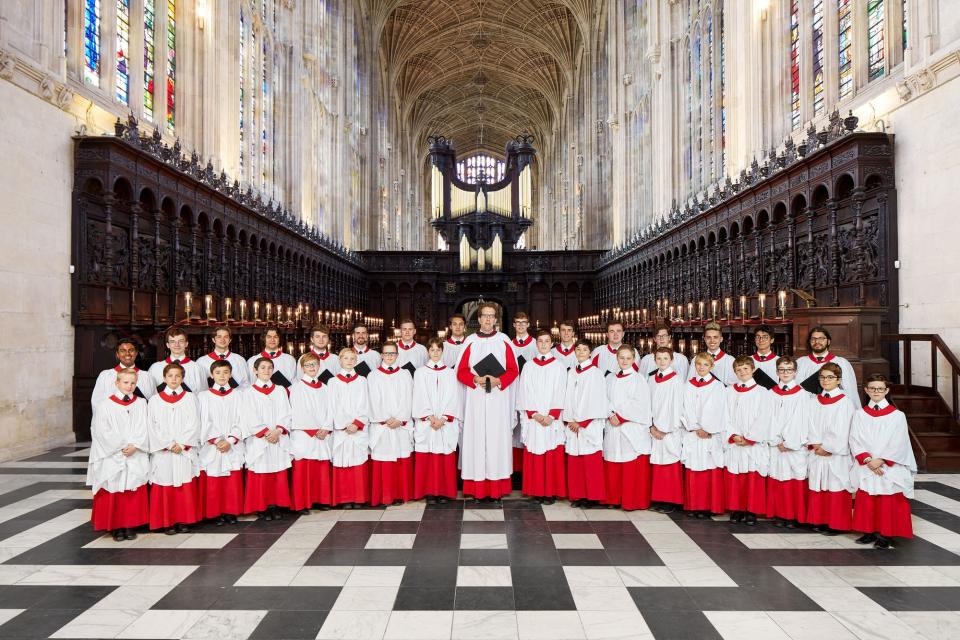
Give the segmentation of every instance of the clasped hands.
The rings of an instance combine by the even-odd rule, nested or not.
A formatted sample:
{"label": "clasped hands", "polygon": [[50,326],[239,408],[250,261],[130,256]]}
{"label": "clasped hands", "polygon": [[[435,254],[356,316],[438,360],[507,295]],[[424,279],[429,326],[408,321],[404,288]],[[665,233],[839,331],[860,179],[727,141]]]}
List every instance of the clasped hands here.
{"label": "clasped hands", "polygon": [[539,424],[544,427],[548,427],[554,422],[554,418],[548,414],[534,413],[531,419]]}
{"label": "clasped hands", "polygon": [[499,377],[489,376],[482,376],[476,375],[473,380],[474,384],[477,388],[486,388],[486,383],[489,379],[490,384],[492,388],[498,388],[502,385]]}

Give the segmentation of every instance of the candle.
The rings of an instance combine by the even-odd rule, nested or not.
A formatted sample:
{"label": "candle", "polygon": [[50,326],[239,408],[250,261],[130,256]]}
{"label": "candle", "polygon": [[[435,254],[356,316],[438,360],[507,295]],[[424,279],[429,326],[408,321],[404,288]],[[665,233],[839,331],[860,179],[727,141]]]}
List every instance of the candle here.
{"label": "candle", "polygon": [[207,320],[215,319],[213,309],[213,296],[209,294],[204,295],[204,314]]}
{"label": "candle", "polygon": [[699,302],[698,303],[698,319],[702,320],[704,317],[705,302],[701,301]]}
{"label": "candle", "polygon": [[685,339],[681,338],[678,343],[680,353],[685,353],[685,349],[686,343]]}
{"label": "candle", "polygon": [[747,297],[744,295],[740,295],[740,317],[745,320],[747,317]]}
{"label": "candle", "polygon": [[267,302],[265,308],[265,319],[267,322],[271,321],[272,317],[272,313],[273,307],[272,303]]}
{"label": "candle", "polygon": [[693,318],[693,304],[691,301],[687,306],[687,320],[692,320]]}
{"label": "candle", "polygon": [[259,321],[260,305],[259,301],[254,301],[252,309],[253,319],[255,321]]}
{"label": "candle", "polygon": [[711,299],[711,320],[716,320],[717,312],[717,302],[719,302],[715,299]]}
{"label": "candle", "polygon": [[726,297],[724,300],[724,311],[725,311],[724,315],[726,320],[730,320],[732,311],[732,301],[730,297]]}
{"label": "candle", "polygon": [[239,304],[240,306],[240,318],[241,322],[246,321],[247,319],[247,302],[245,299],[241,299]]}
{"label": "candle", "polygon": [[786,302],[787,292],[783,290],[778,292],[779,309],[782,319],[785,319],[786,309]]}
{"label": "candle", "polygon": [[758,297],[759,299],[759,311],[761,320],[763,320],[765,314],[765,310],[766,294],[761,292]]}
{"label": "candle", "polygon": [[184,298],[184,310],[186,318],[190,318],[192,314],[192,292],[184,292],[183,296]]}
{"label": "candle", "polygon": [[648,309],[644,307],[642,311],[643,323],[647,323],[648,319]]}
{"label": "candle", "polygon": [[229,297],[224,298],[224,314],[226,320],[232,320],[232,314],[233,308],[232,310],[233,300]]}

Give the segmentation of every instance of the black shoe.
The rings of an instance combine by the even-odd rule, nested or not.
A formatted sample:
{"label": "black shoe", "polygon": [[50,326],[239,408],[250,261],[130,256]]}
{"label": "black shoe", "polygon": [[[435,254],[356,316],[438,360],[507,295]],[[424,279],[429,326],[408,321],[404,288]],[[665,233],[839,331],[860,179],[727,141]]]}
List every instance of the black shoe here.
{"label": "black shoe", "polygon": [[793,520],[787,520],[789,521],[785,521],[783,526],[788,529],[795,529],[799,526],[798,525],[797,521]]}
{"label": "black shoe", "polygon": [[780,518],[774,518],[771,523],[773,527],[782,528],[785,526],[785,521],[784,521]]}
{"label": "black shoe", "polygon": [[585,501],[586,500],[580,499],[578,499],[571,502],[570,506],[574,508],[578,508],[582,506]]}
{"label": "black shoe", "polygon": [[280,509],[276,507],[272,507],[273,515],[275,520],[282,520],[283,518],[283,513]]}
{"label": "black shoe", "polygon": [[225,518],[228,524],[236,524],[238,521],[236,515],[230,514],[225,514]]}
{"label": "black shoe", "polygon": [[124,536],[126,540],[133,540],[137,538],[137,533],[128,527],[127,529],[124,529]]}
{"label": "black shoe", "polygon": [[270,521],[274,520],[273,515],[270,511],[263,511],[258,513],[258,519],[266,521]]}
{"label": "black shoe", "polygon": [[309,508],[305,508],[298,511],[298,514],[302,516],[306,516],[310,515],[311,511]]}
{"label": "black shoe", "polygon": [[327,505],[319,505],[315,508],[320,511],[329,511],[331,507]]}
{"label": "black shoe", "polygon": [[878,536],[874,533],[866,533],[860,537],[855,540],[856,543],[862,545],[871,544],[877,542]]}
{"label": "black shoe", "polygon": [[664,504],[657,502],[655,502],[650,505],[650,510],[659,513],[663,513]]}
{"label": "black shoe", "polygon": [[829,527],[825,525],[816,525],[812,527],[812,531],[816,533],[819,533],[824,534],[829,531]]}
{"label": "black shoe", "polygon": [[226,525],[226,520],[223,516],[219,516],[215,521],[214,523],[216,527],[222,527],[225,523]]}
{"label": "black shoe", "polygon": [[551,505],[555,504],[555,498],[551,497],[544,497],[541,504],[546,505]]}
{"label": "black shoe", "polygon": [[821,532],[823,533],[822,534],[829,537],[833,537],[839,535],[844,532],[837,530],[832,529],[828,527],[827,526],[826,531]]}
{"label": "black shoe", "polygon": [[886,537],[878,535],[874,547],[878,549],[884,550],[892,548],[891,540]]}
{"label": "black shoe", "polygon": [[744,517],[744,524],[748,526],[757,526],[757,518],[755,514],[751,513],[746,513]]}
{"label": "black shoe", "polygon": [[400,499],[396,499],[391,503],[395,506],[398,506],[404,504],[404,500]]}
{"label": "black shoe", "polygon": [[439,504],[447,504],[450,500],[446,497],[442,496],[438,496],[435,498],[435,502]]}
{"label": "black shoe", "polygon": [[436,497],[432,496],[426,496],[425,500],[426,504],[435,504],[438,502],[437,501]]}
{"label": "black shoe", "polygon": [[115,542],[119,542],[125,539],[124,533],[122,529],[117,529],[112,532],[112,536]]}
{"label": "black shoe", "polygon": [[169,527],[163,532],[167,535],[174,535],[178,532],[177,531],[176,527]]}
{"label": "black shoe", "polygon": [[734,523],[738,523],[743,522],[745,516],[745,512],[735,511],[730,514],[730,522]]}
{"label": "black shoe", "polygon": [[189,533],[190,529],[188,525],[182,523],[178,523],[174,526],[176,526],[177,533]]}
{"label": "black shoe", "polygon": [[710,519],[710,513],[706,511],[698,511],[695,515],[696,518],[701,520]]}
{"label": "black shoe", "polygon": [[597,501],[592,500],[588,500],[584,502],[583,508],[588,509],[593,509],[598,507],[599,505]]}
{"label": "black shoe", "polygon": [[694,511],[685,511],[685,516],[692,519],[698,517],[698,512]]}
{"label": "black shoe", "polygon": [[674,513],[677,509],[677,505],[673,503],[666,503],[661,507],[660,512],[666,514]]}

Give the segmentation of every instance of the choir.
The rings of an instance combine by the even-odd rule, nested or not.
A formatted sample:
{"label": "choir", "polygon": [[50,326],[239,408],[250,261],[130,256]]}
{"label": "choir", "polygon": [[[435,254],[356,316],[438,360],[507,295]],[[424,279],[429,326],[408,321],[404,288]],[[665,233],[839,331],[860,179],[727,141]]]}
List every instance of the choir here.
{"label": "choir", "polygon": [[776,357],[770,348],[772,330],[760,326],[754,333],[758,352],[736,358],[722,352],[719,326],[706,325],[704,350],[688,362],[671,348],[668,327],[658,332],[655,352],[639,364],[634,347],[622,343],[622,327],[610,326],[607,344],[595,349],[586,340],[573,340],[573,325],[563,323],[558,345],[547,330],[527,336],[528,317],[519,315],[514,340],[494,330],[495,310],[482,306],[481,331],[465,338],[461,315],[450,338],[417,344],[413,322],[401,322],[402,338],[376,352],[367,347],[365,326],[354,330],[354,345],[331,355],[329,330],[318,326],[311,334],[311,347],[297,362],[280,348],[279,332],[271,327],[264,335],[264,351],[248,360],[230,352],[230,331],[220,327],[211,335],[215,349],[196,363],[186,357],[187,335],[176,327],[165,335],[170,356],[144,373],[135,367],[136,346],[127,340],[117,344],[118,365],[103,372],[96,382],[88,483],[93,489],[93,528],[111,532],[115,540],[131,540],[142,525],[174,535],[203,519],[222,526],[254,511],[265,520],[281,519],[286,508],[308,516],[310,510],[396,504],[423,498],[430,504],[456,498],[460,479],[464,494],[479,500],[497,500],[511,491],[511,471],[522,469],[522,493],[545,505],[564,498],[581,508],[653,509],[667,513],[680,509],[696,519],[729,512],[731,521],[753,526],[764,517],[780,528],[807,526],[827,535],[853,530],[864,534],[856,542],[889,549],[892,537],[913,537],[909,504],[916,467],[904,414],[888,402],[889,384],[884,375],[869,376],[864,387],[869,403],[862,409],[849,363],[829,352],[829,333],[817,326],[811,332],[809,358]]}

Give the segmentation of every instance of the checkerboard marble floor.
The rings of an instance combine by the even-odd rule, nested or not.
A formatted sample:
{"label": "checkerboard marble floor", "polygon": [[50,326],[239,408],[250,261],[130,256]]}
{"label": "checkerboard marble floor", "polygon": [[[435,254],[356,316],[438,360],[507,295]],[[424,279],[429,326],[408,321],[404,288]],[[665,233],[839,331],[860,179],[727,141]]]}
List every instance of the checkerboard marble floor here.
{"label": "checkerboard marble floor", "polygon": [[75,445],[0,467],[0,638],[39,638],[392,639],[709,639],[946,639],[960,636],[960,475],[921,475],[913,505],[916,538],[887,551],[857,546],[852,535],[829,538],[807,532],[780,530],[762,522],[756,527],[645,512],[583,511],[561,504],[545,507],[515,495],[497,508],[460,501],[426,507],[422,502],[381,509],[318,512],[268,523],[244,517],[235,527],[197,526],[192,534],[173,536],[146,534],[131,542],[116,543],[93,532],[89,523],[91,497],[84,484],[86,446]]}

